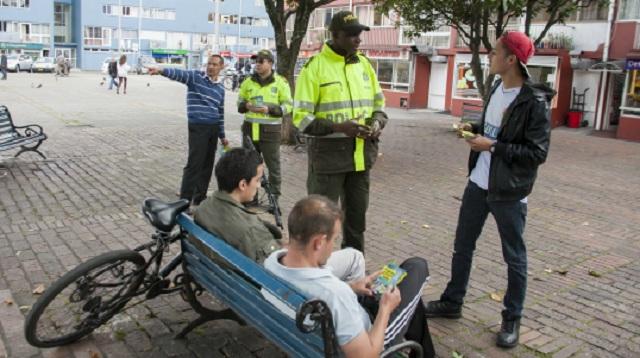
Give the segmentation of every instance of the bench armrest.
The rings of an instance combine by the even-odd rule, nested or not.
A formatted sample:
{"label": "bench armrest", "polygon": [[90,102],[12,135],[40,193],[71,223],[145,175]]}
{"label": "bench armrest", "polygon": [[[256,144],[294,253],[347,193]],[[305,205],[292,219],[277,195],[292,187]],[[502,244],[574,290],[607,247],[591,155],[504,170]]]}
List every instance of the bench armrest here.
{"label": "bench armrest", "polygon": [[421,345],[414,341],[406,341],[390,347],[381,353],[380,358],[390,357],[391,355],[404,349],[409,349],[416,352],[416,357],[423,357],[423,350]]}
{"label": "bench armrest", "polygon": [[14,128],[19,135],[25,137],[44,135],[44,133],[43,129],[40,125],[34,124],[30,125],[20,126],[14,126]]}
{"label": "bench armrest", "polygon": [[[324,301],[317,299],[313,299],[307,301],[301,305],[296,315],[296,325],[301,332],[308,333],[315,331],[319,326],[321,327],[324,344],[324,349],[325,357],[332,357],[338,352],[337,341],[335,334],[332,315],[328,306]],[[313,325],[304,324],[309,322],[310,320]]]}

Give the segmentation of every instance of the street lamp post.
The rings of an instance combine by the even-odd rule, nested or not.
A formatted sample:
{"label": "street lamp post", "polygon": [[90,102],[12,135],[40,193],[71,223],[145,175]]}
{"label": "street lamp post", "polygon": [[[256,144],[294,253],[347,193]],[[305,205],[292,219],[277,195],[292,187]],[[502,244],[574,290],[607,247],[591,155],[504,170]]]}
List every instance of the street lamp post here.
{"label": "street lamp post", "polygon": [[238,32],[236,46],[236,52],[239,52],[240,41],[241,35],[241,24],[242,4],[242,0],[239,0],[239,4],[238,19],[237,18],[238,24]]}

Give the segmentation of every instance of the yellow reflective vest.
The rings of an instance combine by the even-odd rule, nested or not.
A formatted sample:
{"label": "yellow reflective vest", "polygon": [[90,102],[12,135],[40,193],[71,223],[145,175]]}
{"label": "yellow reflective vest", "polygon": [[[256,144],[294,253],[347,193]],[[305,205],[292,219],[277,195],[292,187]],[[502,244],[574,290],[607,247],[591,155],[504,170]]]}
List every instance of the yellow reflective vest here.
{"label": "yellow reflective vest", "polygon": [[291,113],[292,105],[291,91],[287,80],[283,77],[277,74],[273,73],[273,81],[262,86],[253,76],[244,80],[240,87],[238,102],[239,107],[242,103],[256,105],[263,105],[270,108],[277,107],[281,108],[282,115],[276,116],[271,114],[271,112],[266,114],[247,111],[245,114],[245,121],[252,124],[251,133],[252,131],[252,139],[256,141],[260,140],[260,125],[280,125],[282,122],[282,116]]}
{"label": "yellow reflective vest", "polygon": [[293,123],[303,133],[310,136],[309,158],[311,169],[319,173],[336,173],[352,171],[363,171],[369,169],[373,164],[377,155],[377,139],[348,138],[342,133],[333,133],[329,128],[330,122],[339,123],[350,120],[356,120],[361,124],[365,124],[365,119],[371,118],[374,112],[382,112],[384,108],[384,96],[377,79],[376,74],[369,61],[365,56],[358,54],[347,59],[333,51],[329,45],[325,43],[320,53],[309,59],[301,71],[296,83],[293,113]]}

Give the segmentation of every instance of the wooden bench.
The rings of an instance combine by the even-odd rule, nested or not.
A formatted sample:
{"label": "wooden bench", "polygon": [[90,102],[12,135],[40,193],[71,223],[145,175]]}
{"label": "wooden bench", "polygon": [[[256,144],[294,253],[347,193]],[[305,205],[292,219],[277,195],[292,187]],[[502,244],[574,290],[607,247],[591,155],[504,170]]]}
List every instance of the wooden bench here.
{"label": "wooden bench", "polygon": [[[191,237],[182,241],[183,268],[187,282],[186,299],[201,316],[186,327],[177,337],[182,338],[195,327],[210,320],[223,319],[232,319],[242,324],[249,324],[292,357],[336,357],[341,355],[334,331],[333,322],[330,310],[322,300],[309,299],[286,282],[273,275],[264,268],[193,222],[192,218],[184,214],[180,214],[177,220],[182,229],[190,233]],[[216,311],[204,308],[197,300],[190,281],[205,289],[230,308]],[[401,350],[414,349],[422,357],[422,347],[411,340],[389,348],[381,356],[385,357]],[[214,261],[211,256],[217,257]]]}
{"label": "wooden bench", "polygon": [[28,151],[32,151],[38,153],[43,159],[47,159],[38,149],[42,142],[48,138],[43,131],[42,127],[38,125],[15,126],[10,113],[6,106],[0,106],[0,151],[10,150],[18,147],[22,148],[13,157],[17,157],[21,154]]}
{"label": "wooden bench", "polygon": [[475,102],[463,102],[461,122],[480,122],[482,116],[483,110],[483,104]]}

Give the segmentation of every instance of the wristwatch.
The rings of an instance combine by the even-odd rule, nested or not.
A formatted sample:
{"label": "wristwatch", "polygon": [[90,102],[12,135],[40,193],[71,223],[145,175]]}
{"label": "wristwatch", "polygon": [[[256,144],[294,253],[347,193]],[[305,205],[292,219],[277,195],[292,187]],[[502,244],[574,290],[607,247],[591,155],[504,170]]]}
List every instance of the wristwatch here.
{"label": "wristwatch", "polygon": [[497,141],[495,142],[493,142],[490,147],[490,152],[493,153],[495,152],[495,148]]}

